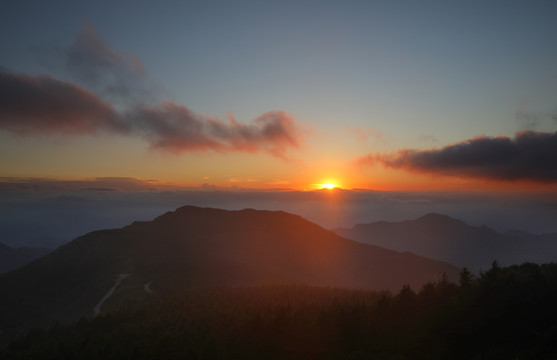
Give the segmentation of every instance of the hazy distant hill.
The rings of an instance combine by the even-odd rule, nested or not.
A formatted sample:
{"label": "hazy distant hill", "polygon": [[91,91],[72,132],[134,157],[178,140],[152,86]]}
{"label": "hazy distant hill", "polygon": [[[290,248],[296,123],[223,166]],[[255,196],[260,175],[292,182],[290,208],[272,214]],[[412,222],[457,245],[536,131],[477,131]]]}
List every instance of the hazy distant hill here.
{"label": "hazy distant hill", "polygon": [[275,283],[326,285],[349,288],[390,289],[398,291],[405,283],[417,288],[429,280],[438,280],[445,272],[451,280],[457,278],[459,270],[452,265],[407,253],[402,253],[345,239],[297,216],[282,212],[260,211],[253,210],[231,211],[186,206],[165,214],[152,221],[134,223],[121,229],[97,231],[78,238],[48,255],[20,269],[0,276],[0,324],[8,331],[49,323],[55,320],[73,320],[82,315],[91,315],[94,307],[113,285],[118,274],[130,274],[102,308],[107,308],[120,299],[145,296],[149,290],[159,295],[187,288],[218,286],[251,285]]}
{"label": "hazy distant hill", "polygon": [[15,249],[1,243],[0,244],[0,273],[4,273],[18,268],[50,252],[50,249],[42,248],[30,248],[26,247],[20,248]]}
{"label": "hazy distant hill", "polygon": [[407,251],[430,258],[449,262],[461,267],[465,266],[473,270],[488,269],[495,259],[502,265],[520,264],[527,261],[541,263],[557,261],[557,234],[549,234],[537,235],[519,231],[514,231],[503,234],[484,226],[470,226],[461,221],[447,216],[436,214],[429,214],[415,220],[409,220],[398,222],[375,222],[367,224],[359,224],[350,229],[338,229],[334,231],[340,235],[363,243],[372,244],[399,251]]}

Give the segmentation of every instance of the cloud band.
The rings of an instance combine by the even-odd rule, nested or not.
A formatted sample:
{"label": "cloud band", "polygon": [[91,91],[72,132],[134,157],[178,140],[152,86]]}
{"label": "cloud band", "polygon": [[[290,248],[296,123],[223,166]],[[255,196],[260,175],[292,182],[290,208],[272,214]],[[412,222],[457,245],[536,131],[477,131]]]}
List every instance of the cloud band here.
{"label": "cloud band", "polygon": [[557,182],[557,132],[551,133],[528,131],[520,131],[513,138],[505,137],[492,137],[480,136],[438,149],[422,150],[403,149],[393,153],[385,154],[370,154],[357,160],[362,165],[368,165],[380,163],[386,167],[424,173],[456,176],[468,178],[479,178],[510,181],[517,180],[531,180],[541,182]]}

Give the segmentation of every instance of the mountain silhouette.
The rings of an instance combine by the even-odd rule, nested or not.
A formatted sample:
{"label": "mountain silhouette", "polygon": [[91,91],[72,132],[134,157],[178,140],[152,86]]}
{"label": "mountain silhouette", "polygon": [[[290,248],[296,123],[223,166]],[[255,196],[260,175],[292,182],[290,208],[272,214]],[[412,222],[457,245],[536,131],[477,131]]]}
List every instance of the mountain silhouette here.
{"label": "mountain silhouette", "polygon": [[250,209],[233,211],[187,206],[165,214],[151,221],[137,222],[119,229],[95,231],[74,240],[51,253],[19,269],[0,276],[0,323],[3,331],[11,333],[38,325],[47,325],[55,321],[72,321],[82,316],[93,315],[94,310],[103,311],[126,299],[148,296],[152,293],[162,295],[184,290],[220,286],[244,286],[268,284],[303,284],[361,289],[398,290],[406,283],[416,288],[429,281],[436,281],[444,274],[454,281],[460,269],[447,263],[432,260],[409,253],[402,253],[345,239],[298,216],[278,211],[261,211]]}
{"label": "mountain silhouette", "polygon": [[52,250],[43,248],[34,248],[24,247],[15,249],[8,246],[4,244],[0,243],[0,274],[16,269],[38,258],[47,254]]}
{"label": "mountain silhouette", "polygon": [[406,251],[430,258],[449,262],[461,267],[467,267],[475,271],[482,269],[487,270],[495,260],[504,265],[519,264],[525,262],[532,262],[541,263],[557,261],[557,234],[548,234],[538,235],[520,231],[512,231],[505,233],[498,232],[485,226],[471,226],[459,220],[443,215],[431,213],[417,219],[397,222],[388,222],[382,221],[365,224],[359,224],[350,229],[335,229],[336,234],[364,243],[371,244],[399,251]]}

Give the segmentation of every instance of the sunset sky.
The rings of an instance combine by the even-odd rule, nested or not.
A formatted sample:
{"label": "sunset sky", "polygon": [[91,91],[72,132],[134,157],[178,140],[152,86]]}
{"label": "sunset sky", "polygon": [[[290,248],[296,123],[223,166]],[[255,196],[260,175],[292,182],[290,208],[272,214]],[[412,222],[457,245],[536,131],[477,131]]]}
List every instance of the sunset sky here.
{"label": "sunset sky", "polygon": [[[458,194],[460,200],[473,193],[519,194],[511,206],[517,219],[528,193],[529,204],[546,212],[530,216],[544,222],[530,228],[550,231],[557,205],[557,1],[172,1],[155,3],[151,1],[12,1],[4,3],[0,12],[0,211],[14,217],[25,217],[10,207],[22,192],[69,189],[86,198],[109,196],[107,192],[285,190],[300,192],[334,186],[349,190]],[[396,206],[385,212],[376,206],[375,219],[383,214],[414,215],[426,210],[445,210],[436,205],[409,212]],[[305,215],[318,217],[314,207],[307,206]],[[176,207],[193,200],[177,196]],[[297,195],[295,200],[306,205],[304,195]],[[392,204],[407,204],[396,195]],[[289,208],[269,203],[260,207]],[[499,201],[498,210],[510,207]]]}
{"label": "sunset sky", "polygon": [[0,17],[1,60],[0,87],[0,175],[7,178],[44,178],[62,180],[106,178],[133,178],[159,186],[168,185],[190,187],[208,186],[264,189],[283,188],[305,190],[330,182],[344,188],[392,190],[556,188],[557,130],[557,4],[549,1],[421,1],[165,2],[155,5],[148,1],[42,2],[23,1],[4,4]]}

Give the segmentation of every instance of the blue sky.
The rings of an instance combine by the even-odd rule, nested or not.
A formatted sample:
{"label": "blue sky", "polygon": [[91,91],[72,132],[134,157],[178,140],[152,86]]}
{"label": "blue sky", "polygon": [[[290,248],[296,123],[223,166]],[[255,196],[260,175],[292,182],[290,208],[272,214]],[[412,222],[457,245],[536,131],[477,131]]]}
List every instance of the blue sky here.
{"label": "blue sky", "polygon": [[[534,193],[530,203],[537,209],[548,209],[542,219],[554,216],[557,176],[557,1],[163,1],[16,1],[3,3],[0,17],[0,202],[7,207],[20,190],[49,191],[41,196],[79,196],[82,188],[109,188],[116,191],[160,191],[186,189],[288,189],[307,192],[329,182],[343,188],[388,191],[422,191]],[[524,204],[516,198],[505,206],[512,208],[510,224]],[[541,225],[525,222],[524,228],[543,231],[550,229],[545,219]],[[401,211],[400,216],[389,214],[389,220],[420,215]],[[550,205],[538,205],[540,197],[547,197]],[[469,217],[477,225],[481,219]]]}
{"label": "blue sky", "polygon": [[[554,20],[557,4],[550,1],[469,1],[465,2],[413,1],[179,2],[154,3],[137,1],[93,2],[36,2],[22,1],[5,6],[1,16],[2,66],[14,72],[55,74],[64,77],[54,53],[72,43],[85,21],[93,25],[100,36],[115,49],[138,55],[151,80],[159,85],[162,96],[184,104],[200,113],[221,117],[231,111],[237,118],[248,120],[274,108],[296,114],[297,118],[327,129],[337,129],[345,125],[373,127],[402,140],[413,141],[408,132],[435,136],[443,144],[481,134],[509,136],[525,127],[515,116],[517,111],[523,110],[538,114],[556,111],[555,98],[557,94],[557,26]],[[541,130],[555,130],[555,123],[537,124]]]}

